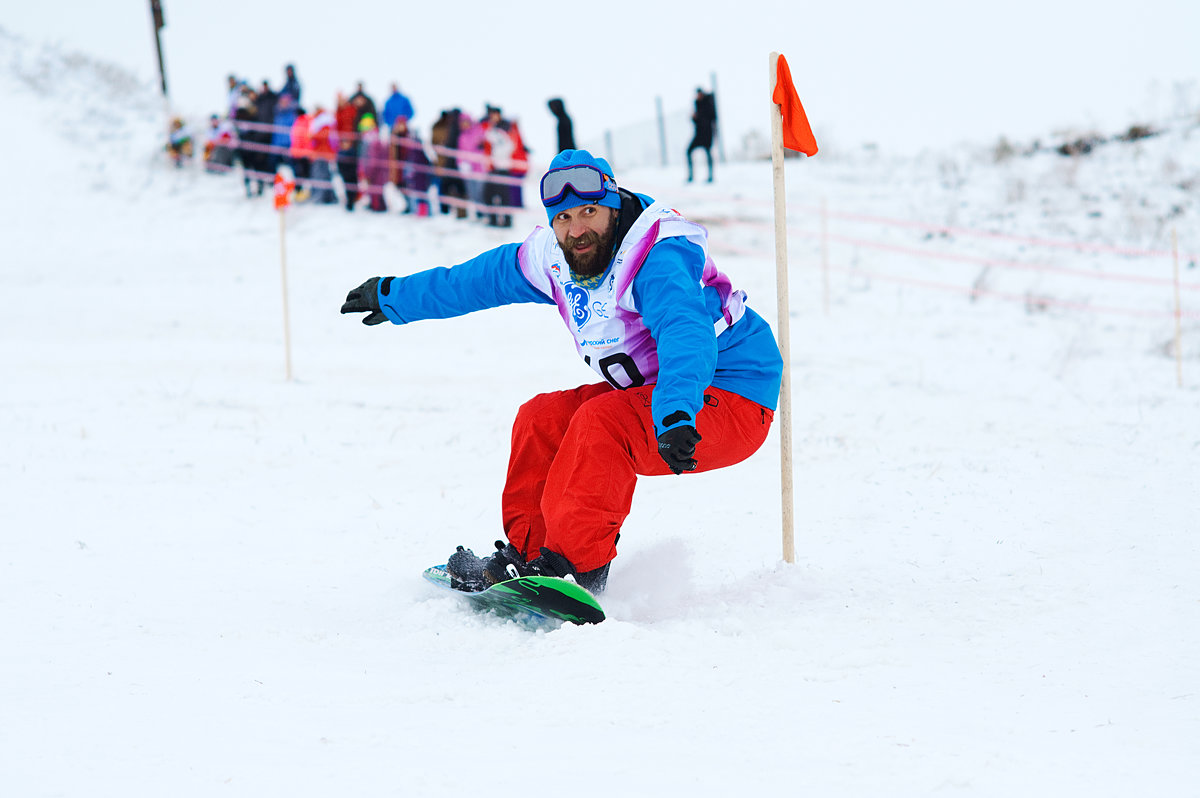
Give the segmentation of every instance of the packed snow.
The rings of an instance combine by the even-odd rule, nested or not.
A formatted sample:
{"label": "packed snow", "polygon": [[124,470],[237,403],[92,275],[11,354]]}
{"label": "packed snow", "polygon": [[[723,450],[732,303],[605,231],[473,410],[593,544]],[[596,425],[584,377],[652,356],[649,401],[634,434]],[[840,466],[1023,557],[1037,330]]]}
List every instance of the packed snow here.
{"label": "packed snow", "polygon": [[[592,381],[555,313],[542,306],[507,307],[448,321],[368,328],[337,312],[346,292],[368,277],[457,263],[545,222],[536,206],[518,214],[515,229],[300,205],[279,217],[268,198],[246,200],[239,178],[170,167],[162,153],[164,111],[152,88],[91,57],[43,47],[0,35],[0,96],[16,125],[0,126],[8,182],[0,198],[0,440],[0,795],[25,796],[634,795],[1195,795],[1200,746],[1200,498],[1200,315],[1196,259],[1200,140],[1196,116],[1156,121],[1163,133],[1070,159],[1023,141],[1001,154],[990,143],[908,159],[838,147],[787,165],[797,563],[782,562],[779,431],[753,459],[724,472],[642,480],[602,602],[610,617],[601,625],[532,633],[469,608],[421,581],[420,572],[463,544],[484,551],[496,537],[511,417],[531,394]],[[776,319],[768,162],[718,164],[715,184],[685,186],[679,169],[618,171],[621,183],[667,201],[709,227],[715,256],[766,319]],[[1182,250],[1178,351],[1170,245],[1174,229]],[[293,379],[285,378],[284,246]],[[827,208],[828,272],[822,272],[821,207]]]}

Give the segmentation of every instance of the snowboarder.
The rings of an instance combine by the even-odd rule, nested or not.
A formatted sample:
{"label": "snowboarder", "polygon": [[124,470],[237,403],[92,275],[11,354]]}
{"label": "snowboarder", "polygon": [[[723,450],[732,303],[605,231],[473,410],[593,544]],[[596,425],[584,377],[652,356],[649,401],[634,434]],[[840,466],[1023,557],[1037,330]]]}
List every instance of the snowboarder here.
{"label": "snowboarder", "polygon": [[[494,248],[450,269],[436,268],[403,277],[371,278],[349,293],[341,313],[365,313],[364,325],[451,317],[520,301],[556,305],[586,363],[607,381],[535,396],[518,410],[501,506],[506,541],[497,541],[497,551],[482,559],[461,545],[446,565],[456,587],[472,592],[519,575],[569,576],[595,593],[605,586],[621,526],[630,511],[637,476],[714,470],[740,462],[759,449],[773,420],[783,364],[772,332],[708,256],[707,232],[663,203],[618,187],[608,162],[581,149],[559,152],[540,182],[540,193],[551,227],[537,227],[524,241]],[[677,511],[670,522],[682,528],[689,521]]]}

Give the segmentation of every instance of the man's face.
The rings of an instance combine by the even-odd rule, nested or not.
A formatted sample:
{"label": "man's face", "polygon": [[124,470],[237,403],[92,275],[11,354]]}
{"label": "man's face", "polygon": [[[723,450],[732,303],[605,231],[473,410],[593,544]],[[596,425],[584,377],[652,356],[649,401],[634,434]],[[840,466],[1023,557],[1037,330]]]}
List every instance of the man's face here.
{"label": "man's face", "polygon": [[606,269],[612,255],[618,215],[615,209],[588,203],[561,211],[552,219],[552,228],[570,269],[574,274],[585,277],[600,274]]}

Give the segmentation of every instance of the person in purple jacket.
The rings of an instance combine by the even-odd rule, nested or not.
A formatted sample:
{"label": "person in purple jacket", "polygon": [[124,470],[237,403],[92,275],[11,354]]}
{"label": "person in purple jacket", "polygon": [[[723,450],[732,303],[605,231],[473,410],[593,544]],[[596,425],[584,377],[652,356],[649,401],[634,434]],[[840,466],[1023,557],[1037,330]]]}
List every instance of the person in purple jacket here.
{"label": "person in purple jacket", "polygon": [[707,231],[665,204],[619,187],[607,162],[583,150],[565,150],[556,156],[539,184],[550,227],[537,227],[523,242],[499,246],[452,268],[434,268],[404,277],[373,277],[348,293],[341,313],[366,313],[363,324],[406,324],[520,302],[555,304],[584,361],[605,381],[536,396],[521,407],[514,423],[507,477],[502,498],[502,525],[507,540],[496,542],[496,552],[484,558],[461,546],[446,563],[455,588],[475,592],[502,580],[534,574],[572,578],[595,593],[605,587],[622,524],[629,513],[638,476],[705,472],[742,462],[761,446],[771,425],[780,390],[782,359],[770,328],[708,256]]}

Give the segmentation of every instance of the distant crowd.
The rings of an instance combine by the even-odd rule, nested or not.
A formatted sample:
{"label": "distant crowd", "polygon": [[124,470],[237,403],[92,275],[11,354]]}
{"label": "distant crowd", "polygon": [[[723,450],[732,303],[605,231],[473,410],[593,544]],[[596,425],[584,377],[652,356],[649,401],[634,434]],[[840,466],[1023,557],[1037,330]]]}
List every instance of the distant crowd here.
{"label": "distant crowd", "polygon": [[[432,127],[428,147],[412,124],[414,106],[394,82],[381,110],[359,82],[353,95],[339,94],[331,108],[318,100],[306,106],[294,65],[286,65],[283,85],[276,92],[265,79],[257,88],[231,74],[228,78],[228,105],[222,114],[212,114],[202,150],[205,169],[215,173],[227,173],[241,167],[247,197],[258,196],[286,169],[297,186],[296,201],[320,204],[341,204],[350,212],[360,205],[374,212],[388,211],[384,187],[392,184],[405,202],[402,212],[428,217],[436,206],[441,213],[483,219],[492,226],[511,226],[511,211],[523,207],[522,185],[529,163],[517,121],[506,118],[499,107],[488,105],[478,121],[458,108],[444,109]],[[182,120],[175,119],[167,147],[177,166],[192,155],[192,135]],[[571,122],[561,98],[547,104],[558,120],[558,149],[574,148]]]}

